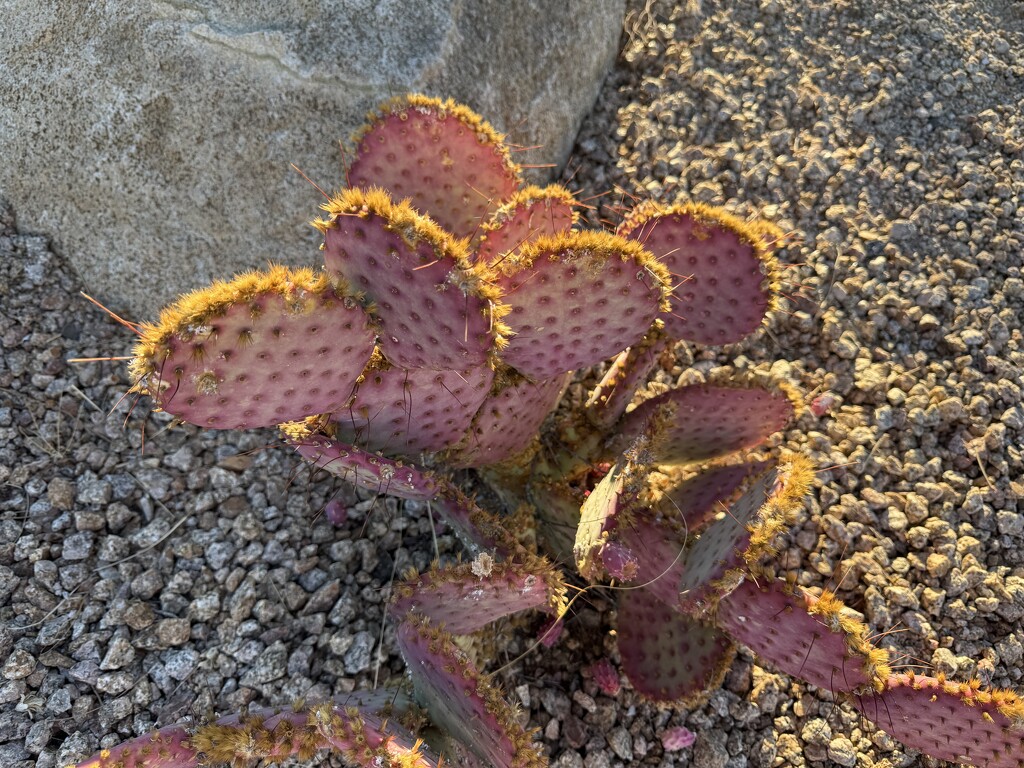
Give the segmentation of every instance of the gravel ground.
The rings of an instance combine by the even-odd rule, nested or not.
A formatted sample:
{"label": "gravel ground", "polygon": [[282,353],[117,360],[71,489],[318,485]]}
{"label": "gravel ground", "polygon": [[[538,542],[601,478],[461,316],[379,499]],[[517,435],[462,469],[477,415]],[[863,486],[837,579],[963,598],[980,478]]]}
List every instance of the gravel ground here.
{"label": "gravel ground", "polygon": [[[1024,193],[1024,6],[1017,0],[958,2],[705,2],[699,4],[641,2],[631,7],[621,58],[581,135],[567,176],[583,198],[605,192],[592,216],[615,222],[629,196],[702,200],[771,219],[791,233],[788,304],[766,331],[742,346],[712,354],[695,349],[695,369],[662,371],[658,377],[696,380],[724,361],[765,369],[836,401],[827,416],[805,415],[780,441],[785,448],[806,453],[820,469],[817,486],[779,561],[807,586],[835,588],[907,666],[1018,688],[1024,685],[1024,518],[1019,513],[1024,415],[1021,395],[1024,225],[1019,207]],[[76,279],[43,238],[17,233],[11,210],[0,207],[0,764],[57,766],[160,725],[248,705],[325,697],[401,677],[390,624],[382,628],[382,609],[394,570],[425,566],[433,554],[432,527],[420,508],[372,500],[335,483],[311,478],[271,435],[164,430],[167,421],[121,399],[127,380],[119,363],[68,364],[67,358],[126,355],[132,335],[81,300]],[[906,751],[832,696],[766,670],[742,653],[721,690],[694,711],[657,711],[627,689],[607,697],[580,668],[610,652],[611,599],[597,592],[554,649],[529,655],[503,675],[507,688],[521,700],[556,766],[938,766]],[[698,734],[693,747],[666,752],[660,736],[678,724]],[[346,523],[335,527],[319,512],[332,497],[350,509]],[[504,638],[507,659],[525,649],[530,633]],[[442,557],[457,554],[455,541],[442,533],[436,540]]]}

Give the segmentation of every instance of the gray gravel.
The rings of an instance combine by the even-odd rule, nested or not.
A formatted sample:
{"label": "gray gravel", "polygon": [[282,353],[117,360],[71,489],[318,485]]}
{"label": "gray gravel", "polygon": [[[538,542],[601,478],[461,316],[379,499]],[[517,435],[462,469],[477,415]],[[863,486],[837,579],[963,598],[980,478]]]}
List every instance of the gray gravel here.
{"label": "gray gravel", "polygon": [[[1021,396],[1024,200],[1024,9],[1019,2],[705,2],[633,4],[620,60],[580,137],[567,176],[582,198],[598,195],[592,217],[615,222],[630,196],[700,200],[767,217],[791,233],[786,305],[767,330],[748,343],[723,351],[692,350],[695,368],[660,371],[655,387],[680,377],[694,381],[726,362],[770,371],[836,403],[822,418],[806,412],[780,443],[808,455],[819,468],[818,485],[779,561],[809,588],[835,588],[906,665],[1018,688],[1024,684],[1024,518],[1020,513],[1024,400]],[[391,625],[381,626],[388,585],[395,569],[424,568],[433,554],[432,529],[421,508],[377,501],[307,473],[270,434],[201,433],[189,427],[164,432],[167,419],[123,399],[126,377],[119,363],[68,364],[68,358],[125,355],[132,335],[81,300],[76,279],[43,238],[17,233],[11,210],[0,208],[0,762],[13,768],[56,765],[164,724],[246,706],[330,696],[402,676]],[[913,755],[830,696],[762,668],[742,653],[719,691],[694,711],[657,711],[626,687],[611,698],[579,670],[612,651],[610,599],[596,592],[553,649],[530,654],[503,677],[529,714],[556,766],[936,766]],[[683,724],[698,736],[692,747],[666,752],[660,736]],[[332,497],[350,509],[340,528],[318,513]],[[526,650],[530,631],[503,639],[506,659]],[[443,557],[457,555],[458,545],[442,531],[437,543]]]}

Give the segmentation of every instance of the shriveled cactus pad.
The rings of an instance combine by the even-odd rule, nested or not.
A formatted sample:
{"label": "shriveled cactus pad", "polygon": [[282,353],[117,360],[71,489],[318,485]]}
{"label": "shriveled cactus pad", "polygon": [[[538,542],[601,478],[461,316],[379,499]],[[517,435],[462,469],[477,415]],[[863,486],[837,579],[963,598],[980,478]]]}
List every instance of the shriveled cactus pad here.
{"label": "shriveled cactus pad", "polygon": [[[609,534],[617,525],[616,517],[628,499],[623,499],[623,492],[628,473],[633,472],[630,466],[614,465],[603,479],[596,485],[582,505],[573,550],[577,569],[584,578],[593,581],[603,578],[606,569],[602,559],[602,553],[609,545]],[[637,565],[634,558],[626,554],[617,542],[612,542],[623,557],[617,572],[612,574],[613,578],[632,580],[636,574]]]}
{"label": "shriveled cactus pad", "polygon": [[486,553],[481,553],[472,562],[446,568],[438,568],[411,578],[396,588],[396,596],[390,608],[392,614],[400,619],[411,613],[419,613],[429,618],[431,622],[455,634],[469,634],[503,617],[529,609],[547,609],[558,613],[565,606],[565,589],[559,573],[547,562],[536,558],[526,563],[508,561],[496,562]]}
{"label": "shriveled cactus pad", "polygon": [[943,760],[987,768],[1021,768],[1024,764],[1024,701],[1012,691],[982,689],[978,682],[960,683],[909,673],[889,676],[880,691],[863,694],[855,698],[857,708],[883,730],[911,747]]}
{"label": "shriveled cactus pad", "polygon": [[[382,714],[379,702],[370,707],[360,704],[358,694],[354,694],[346,705],[327,703],[290,711],[264,709],[241,716],[229,716],[199,727],[171,726],[103,751],[95,758],[78,764],[75,768],[198,768],[212,764],[248,765],[258,760],[281,762],[293,757],[300,761],[308,761],[323,750],[338,752],[352,765],[367,768],[384,765],[402,766],[406,768],[440,768],[442,761],[425,749],[421,741]],[[401,693],[391,692],[391,701],[405,699]]]}
{"label": "shriveled cactus pad", "polygon": [[340,477],[353,484],[384,495],[390,495],[408,499],[430,499],[438,492],[438,486],[431,474],[413,465],[379,455],[333,439],[328,436],[310,429],[310,423],[293,423],[281,425],[284,436],[300,455],[312,464],[315,468],[325,470]]}
{"label": "shriveled cactus pad", "polygon": [[342,285],[312,271],[275,267],[267,272],[251,272],[188,295],[164,311],[158,324],[144,327],[131,368],[132,376],[164,410],[190,423],[221,429],[267,426],[341,408],[351,395],[357,378],[373,351],[374,338],[361,307]]}
{"label": "shriveled cactus pad", "polygon": [[502,141],[503,137],[471,110],[450,100],[443,101],[416,94],[391,100],[382,106],[359,136],[355,156],[348,172],[348,183],[355,187],[383,187],[396,199],[409,198],[414,207],[429,214],[438,223],[457,237],[467,237],[476,233],[492,211],[512,195],[519,183],[519,170]]}
{"label": "shriveled cactus pad", "polygon": [[666,207],[651,201],[641,205],[619,226],[619,233],[636,240],[658,257],[672,275],[671,310],[663,316],[669,335],[706,345],[718,345],[740,341],[759,327],[771,305],[777,279],[775,262],[766,249],[760,229],[724,212],[702,205],[688,204]]}

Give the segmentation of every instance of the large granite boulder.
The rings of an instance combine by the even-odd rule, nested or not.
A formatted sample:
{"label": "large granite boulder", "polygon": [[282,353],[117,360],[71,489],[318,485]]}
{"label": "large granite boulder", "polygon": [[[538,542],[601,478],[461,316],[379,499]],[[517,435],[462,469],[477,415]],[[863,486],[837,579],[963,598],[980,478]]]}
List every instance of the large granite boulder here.
{"label": "large granite boulder", "polygon": [[72,0],[6,0],[0,34],[0,192],[18,211],[20,229],[48,234],[77,268],[89,290],[113,307],[145,320],[175,295],[218,277],[271,262],[316,263],[316,233],[307,225],[323,198],[289,165],[293,163],[328,192],[344,184],[344,152],[339,146],[374,106],[391,95],[416,91],[466,102],[524,147],[542,145],[517,157],[520,162],[563,164],[581,119],[591,107],[617,49],[625,0],[304,0],[199,0],[76,2]]}

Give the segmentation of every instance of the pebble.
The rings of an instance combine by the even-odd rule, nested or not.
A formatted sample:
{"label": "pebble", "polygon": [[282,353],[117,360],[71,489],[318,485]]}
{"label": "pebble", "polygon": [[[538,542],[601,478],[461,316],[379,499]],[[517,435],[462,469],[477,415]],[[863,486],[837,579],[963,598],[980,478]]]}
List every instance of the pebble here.
{"label": "pebble", "polygon": [[68,536],[63,540],[62,556],[65,560],[74,561],[79,561],[87,559],[92,553],[95,542],[95,534],[90,531],[81,531]]}
{"label": "pebble", "polygon": [[76,501],[83,504],[105,505],[111,500],[112,487],[108,481],[100,478],[91,472],[87,472],[77,479],[76,490]]}
{"label": "pebble", "polygon": [[163,580],[160,574],[154,569],[147,569],[133,579],[131,583],[131,588],[132,594],[141,600],[148,600],[154,597],[163,587]]}
{"label": "pebble", "polygon": [[115,670],[123,668],[132,662],[135,656],[135,651],[127,637],[119,635],[113,638],[108,647],[107,651],[99,665],[100,670]]}
{"label": "pebble", "polygon": [[712,731],[704,733],[698,733],[693,749],[693,764],[710,768],[725,768],[729,761],[730,756],[726,746],[727,735],[721,731]]}
{"label": "pebble", "polygon": [[893,221],[890,227],[890,235],[894,241],[906,241],[914,238],[917,233],[917,229],[913,222],[903,219],[898,219]]}
{"label": "pebble", "polygon": [[19,680],[29,676],[35,670],[37,662],[34,656],[22,649],[17,648],[8,656],[0,671],[4,679],[11,680]]}
{"label": "pebble", "polygon": [[72,627],[75,615],[70,613],[55,618],[48,621],[41,626],[36,637],[36,643],[41,646],[53,646],[67,639],[71,635]]}
{"label": "pebble", "polygon": [[78,492],[76,484],[74,481],[61,477],[57,477],[50,480],[47,484],[47,499],[56,509],[67,511],[72,509],[74,503]]}
{"label": "pebble", "polygon": [[347,674],[354,675],[369,669],[371,662],[373,649],[376,641],[373,635],[364,631],[356,633],[351,645],[344,655],[344,667]]}
{"label": "pebble", "polygon": [[147,549],[153,547],[165,537],[170,531],[170,523],[160,517],[144,527],[140,529],[129,537],[132,544],[140,549]]}
{"label": "pebble", "polygon": [[175,680],[179,681],[183,681],[189,678],[195,670],[199,661],[199,654],[193,649],[188,648],[169,651],[164,656],[164,667],[168,675]]}
{"label": "pebble", "polygon": [[828,756],[832,761],[841,766],[851,768],[857,764],[857,753],[853,743],[850,739],[844,736],[838,736],[830,741],[828,747]]}
{"label": "pebble", "polygon": [[278,642],[269,647],[263,652],[255,656],[251,668],[240,678],[240,685],[254,687],[279,679],[286,673],[287,665],[287,650],[283,643]]}
{"label": "pebble", "polygon": [[162,647],[169,647],[182,645],[189,640],[191,629],[190,620],[182,618],[172,618],[158,621],[155,627],[155,634],[158,641]]}
{"label": "pebble", "polygon": [[68,688],[64,687],[54,691],[46,701],[46,711],[51,714],[58,715],[65,713],[71,709],[71,694]]}
{"label": "pebble", "polygon": [[628,730],[624,728],[621,727],[611,730],[606,736],[607,741],[613,752],[622,760],[629,761],[633,760],[633,740]]}
{"label": "pebble", "polygon": [[95,660],[88,659],[77,662],[69,668],[67,674],[73,680],[81,682],[90,685],[95,685],[98,680],[100,673],[99,665]]}
{"label": "pebble", "polygon": [[108,672],[99,675],[96,682],[96,688],[101,692],[115,696],[126,692],[130,690],[134,684],[134,677],[130,673],[124,672]]}
{"label": "pebble", "polygon": [[236,552],[236,547],[229,542],[223,541],[215,541],[205,548],[205,555],[210,565],[213,569],[218,570],[228,565]]}
{"label": "pebble", "polygon": [[339,580],[332,580],[319,587],[310,597],[306,603],[303,612],[307,614],[330,610],[329,609],[333,606],[341,592],[341,585]]}

